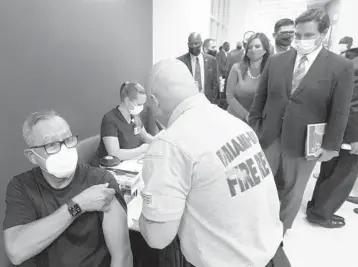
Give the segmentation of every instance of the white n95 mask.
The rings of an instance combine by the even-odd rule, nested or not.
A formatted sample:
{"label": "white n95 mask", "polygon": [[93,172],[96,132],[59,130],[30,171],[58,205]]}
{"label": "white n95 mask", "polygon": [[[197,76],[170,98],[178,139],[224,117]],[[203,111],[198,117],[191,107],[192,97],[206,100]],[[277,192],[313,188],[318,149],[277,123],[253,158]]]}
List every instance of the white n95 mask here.
{"label": "white n95 mask", "polygon": [[319,37],[315,39],[305,40],[301,40],[295,39],[294,42],[294,47],[297,51],[299,54],[304,55],[310,54],[312,52],[318,47],[317,42],[317,41]]}
{"label": "white n95 mask", "polygon": [[144,106],[143,105],[137,106],[135,104],[134,108],[129,110],[129,112],[131,115],[135,115],[135,116],[140,114],[143,110]]}
{"label": "white n95 mask", "polygon": [[77,149],[75,148],[68,148],[63,145],[58,153],[49,155],[50,156],[46,159],[45,159],[33,150],[32,151],[39,157],[45,161],[46,170],[45,171],[54,176],[58,178],[67,178],[72,174],[75,172],[77,165],[78,160],[78,156]]}

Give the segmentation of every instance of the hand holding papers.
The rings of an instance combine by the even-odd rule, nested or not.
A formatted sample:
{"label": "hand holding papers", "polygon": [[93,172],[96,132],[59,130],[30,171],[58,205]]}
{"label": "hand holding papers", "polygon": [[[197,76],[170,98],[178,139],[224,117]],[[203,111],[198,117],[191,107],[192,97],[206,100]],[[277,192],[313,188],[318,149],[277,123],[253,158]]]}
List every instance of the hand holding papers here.
{"label": "hand holding papers", "polygon": [[[307,130],[305,150],[307,160],[313,160],[318,159],[318,161],[328,161],[334,157],[338,156],[338,152],[336,151],[331,151],[321,148],[322,143],[324,134],[325,133],[326,123],[320,123],[316,124],[311,124],[307,125]],[[342,144],[341,149],[348,150],[350,150],[350,145],[346,144]]]}

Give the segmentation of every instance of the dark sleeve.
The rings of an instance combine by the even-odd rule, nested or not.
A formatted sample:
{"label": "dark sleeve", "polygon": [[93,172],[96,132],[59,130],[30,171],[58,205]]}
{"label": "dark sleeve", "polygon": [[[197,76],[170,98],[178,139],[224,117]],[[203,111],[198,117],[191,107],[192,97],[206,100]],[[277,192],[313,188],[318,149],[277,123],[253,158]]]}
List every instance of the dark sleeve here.
{"label": "dark sleeve", "polygon": [[271,59],[269,58],[264,69],[254,98],[253,103],[251,107],[248,119],[249,125],[252,127],[256,125],[257,121],[261,120],[262,116],[262,112],[265,106],[267,98],[268,90],[269,71]]}
{"label": "dark sleeve", "polygon": [[102,120],[101,127],[101,136],[104,137],[110,136],[113,137],[118,137],[118,128],[115,123],[106,116],[104,116]]}
{"label": "dark sleeve", "polygon": [[109,172],[105,171],[105,173],[103,177],[103,182],[101,183],[109,183],[108,188],[113,188],[116,192],[116,194],[115,195],[120,204],[127,213],[127,206],[122,193],[116,180],[113,175]]}
{"label": "dark sleeve", "polygon": [[218,82],[218,77],[219,79],[218,72],[218,68],[217,63],[215,58],[212,59],[213,71],[213,75],[212,80],[213,78],[212,85],[213,98],[212,103],[215,99],[219,99],[219,91],[220,93]]}
{"label": "dark sleeve", "polygon": [[332,97],[331,108],[328,119],[326,131],[324,137],[323,136],[322,148],[327,149],[325,150],[339,151],[341,146],[345,130],[347,125],[353,92],[353,62],[348,62],[349,65],[344,67],[344,68],[338,75],[335,88]]}
{"label": "dark sleeve", "polygon": [[6,194],[6,207],[5,216],[3,224],[3,230],[16,226],[23,225],[30,223],[38,219],[37,218],[35,207],[33,203],[27,194],[26,189],[22,183],[15,176],[10,182],[7,187]]}
{"label": "dark sleeve", "polygon": [[344,137],[344,141],[348,143],[353,143],[358,142],[358,79],[354,80],[353,95],[350,108],[350,113],[347,126]]}

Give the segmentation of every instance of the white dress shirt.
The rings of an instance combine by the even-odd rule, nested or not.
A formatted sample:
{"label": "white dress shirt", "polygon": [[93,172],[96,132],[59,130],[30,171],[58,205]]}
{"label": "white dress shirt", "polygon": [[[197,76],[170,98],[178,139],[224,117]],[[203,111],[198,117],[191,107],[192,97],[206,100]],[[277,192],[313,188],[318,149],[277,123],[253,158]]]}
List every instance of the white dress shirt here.
{"label": "white dress shirt", "polygon": [[200,53],[197,57],[193,55],[191,54],[190,53],[191,61],[192,73],[193,77],[195,75],[196,59],[196,58],[200,59],[199,60],[201,75],[202,90],[201,93],[204,93],[205,84],[204,77],[204,57],[202,53]]}
{"label": "white dress shirt", "polygon": [[[309,54],[306,55],[307,59],[307,61],[305,63],[305,75],[306,75],[308,71],[317,57],[321,50],[322,50],[323,46],[322,45],[315,50]],[[294,69],[294,72],[298,66],[301,59],[304,55],[297,53]]]}

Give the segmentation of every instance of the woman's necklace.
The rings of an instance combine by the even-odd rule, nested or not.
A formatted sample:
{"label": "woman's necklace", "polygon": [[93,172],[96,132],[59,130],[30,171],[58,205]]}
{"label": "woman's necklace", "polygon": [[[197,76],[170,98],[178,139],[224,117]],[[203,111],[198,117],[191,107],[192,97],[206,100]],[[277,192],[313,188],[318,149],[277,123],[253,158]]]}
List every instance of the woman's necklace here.
{"label": "woman's necklace", "polygon": [[249,67],[247,72],[250,79],[255,80],[259,79],[261,76],[261,74],[256,75],[258,76],[253,76],[250,71],[250,69]]}

